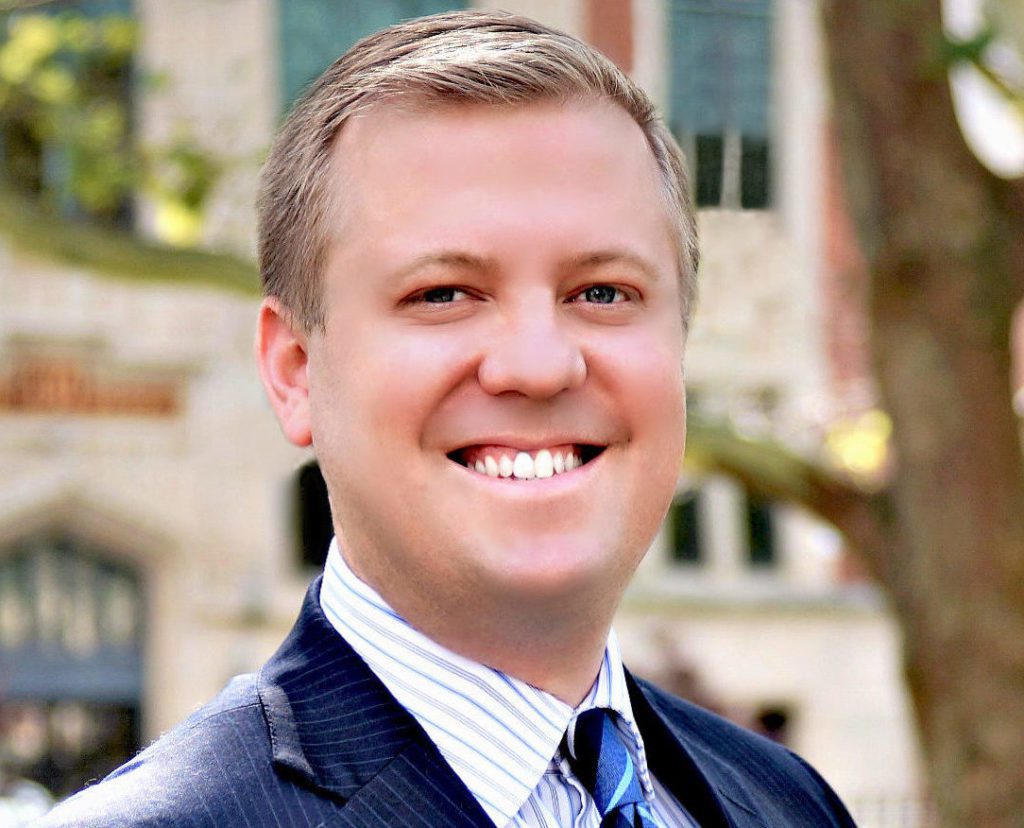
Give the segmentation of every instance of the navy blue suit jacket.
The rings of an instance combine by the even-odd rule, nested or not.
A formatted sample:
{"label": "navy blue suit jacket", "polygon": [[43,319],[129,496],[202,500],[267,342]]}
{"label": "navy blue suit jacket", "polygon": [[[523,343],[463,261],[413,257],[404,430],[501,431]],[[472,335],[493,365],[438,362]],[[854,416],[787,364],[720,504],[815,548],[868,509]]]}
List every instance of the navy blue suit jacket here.
{"label": "navy blue suit jacket", "polygon": [[[162,826],[292,828],[449,826],[453,828],[478,828],[494,825],[424,732],[330,624],[319,607],[319,578],[310,588],[297,623],[278,651],[258,673],[233,679],[220,696],[105,779],[62,804],[41,822],[41,826]],[[629,675],[630,697],[654,773],[679,799],[704,828],[816,828],[854,825],[840,801],[814,770],[787,750]]]}

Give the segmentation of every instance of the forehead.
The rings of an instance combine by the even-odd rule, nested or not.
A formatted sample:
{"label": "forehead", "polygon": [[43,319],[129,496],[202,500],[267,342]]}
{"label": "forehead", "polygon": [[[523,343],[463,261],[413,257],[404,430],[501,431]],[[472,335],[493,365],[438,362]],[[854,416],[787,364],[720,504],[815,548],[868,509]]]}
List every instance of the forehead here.
{"label": "forehead", "polygon": [[[611,102],[573,100],[507,105],[465,103],[436,105],[419,101],[376,104],[347,122],[332,148],[331,194],[336,210],[334,218],[335,241],[345,236],[345,228],[364,221],[391,221],[430,218],[430,210],[443,206],[492,212],[501,207],[506,213],[518,204],[525,210],[583,210],[594,221],[617,212],[625,230],[636,220],[652,221],[673,238],[671,213],[659,169],[643,130],[623,108]],[[432,201],[425,212],[423,198]],[[433,210],[439,219],[444,210]]]}
{"label": "forehead", "polygon": [[[423,135],[457,131],[458,136],[448,136],[450,145],[469,145],[482,140],[496,153],[529,141],[538,142],[554,153],[575,148],[581,152],[594,149],[598,143],[616,143],[616,154],[627,153],[629,157],[649,163],[651,172],[657,173],[656,163],[640,127],[621,106],[605,100],[549,99],[511,104],[436,101],[411,96],[407,98],[389,97],[368,106],[349,118],[334,142],[331,161],[341,170],[376,159],[398,161],[394,156],[384,159],[388,148],[400,149],[406,157],[431,153],[437,155],[443,146],[419,139]],[[385,153],[373,151],[381,146],[386,141]]]}

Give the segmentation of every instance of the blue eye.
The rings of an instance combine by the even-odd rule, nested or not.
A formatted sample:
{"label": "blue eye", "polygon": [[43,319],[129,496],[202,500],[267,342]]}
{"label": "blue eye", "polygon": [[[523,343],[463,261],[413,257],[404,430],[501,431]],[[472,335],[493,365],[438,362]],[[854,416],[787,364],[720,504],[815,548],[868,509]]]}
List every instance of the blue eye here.
{"label": "blue eye", "polygon": [[426,290],[420,295],[423,302],[435,304],[441,304],[454,302],[460,295],[465,293],[453,287],[442,287]]}
{"label": "blue eye", "polygon": [[610,285],[595,285],[586,289],[581,295],[585,301],[597,304],[611,304],[615,302],[620,291],[616,288]]}

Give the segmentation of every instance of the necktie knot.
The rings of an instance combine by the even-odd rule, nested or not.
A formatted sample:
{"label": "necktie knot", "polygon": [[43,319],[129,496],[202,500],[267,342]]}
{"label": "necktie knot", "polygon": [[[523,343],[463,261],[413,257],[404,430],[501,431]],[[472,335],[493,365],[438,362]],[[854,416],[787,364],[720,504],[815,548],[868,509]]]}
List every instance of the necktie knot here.
{"label": "necktie knot", "polygon": [[594,708],[579,715],[567,734],[567,742],[569,763],[578,779],[591,795],[602,817],[601,828],[657,828],[647,806],[633,760],[615,724],[613,711],[602,708]]}

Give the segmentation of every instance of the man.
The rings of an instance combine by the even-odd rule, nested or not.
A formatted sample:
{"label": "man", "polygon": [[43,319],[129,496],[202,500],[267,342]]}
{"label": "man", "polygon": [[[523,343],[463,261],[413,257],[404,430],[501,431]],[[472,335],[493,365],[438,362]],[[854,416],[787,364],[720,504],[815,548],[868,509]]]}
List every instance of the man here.
{"label": "man", "polygon": [[289,441],[314,447],[330,493],[336,533],[322,581],[313,583],[294,631],[258,674],[234,680],[219,698],[116,773],[54,812],[50,825],[541,826],[847,826],[853,823],[826,784],[793,754],[633,678],[623,670],[610,624],[622,592],[670,505],[684,444],[683,354],[697,262],[694,220],[680,154],[645,95],[611,64],[579,41],[533,22],[503,14],[467,13],[426,18],[389,29],[358,44],[316,82],[286,122],[265,169],[260,206],[260,260],[266,295],[258,322],[257,358],[272,405]]}

